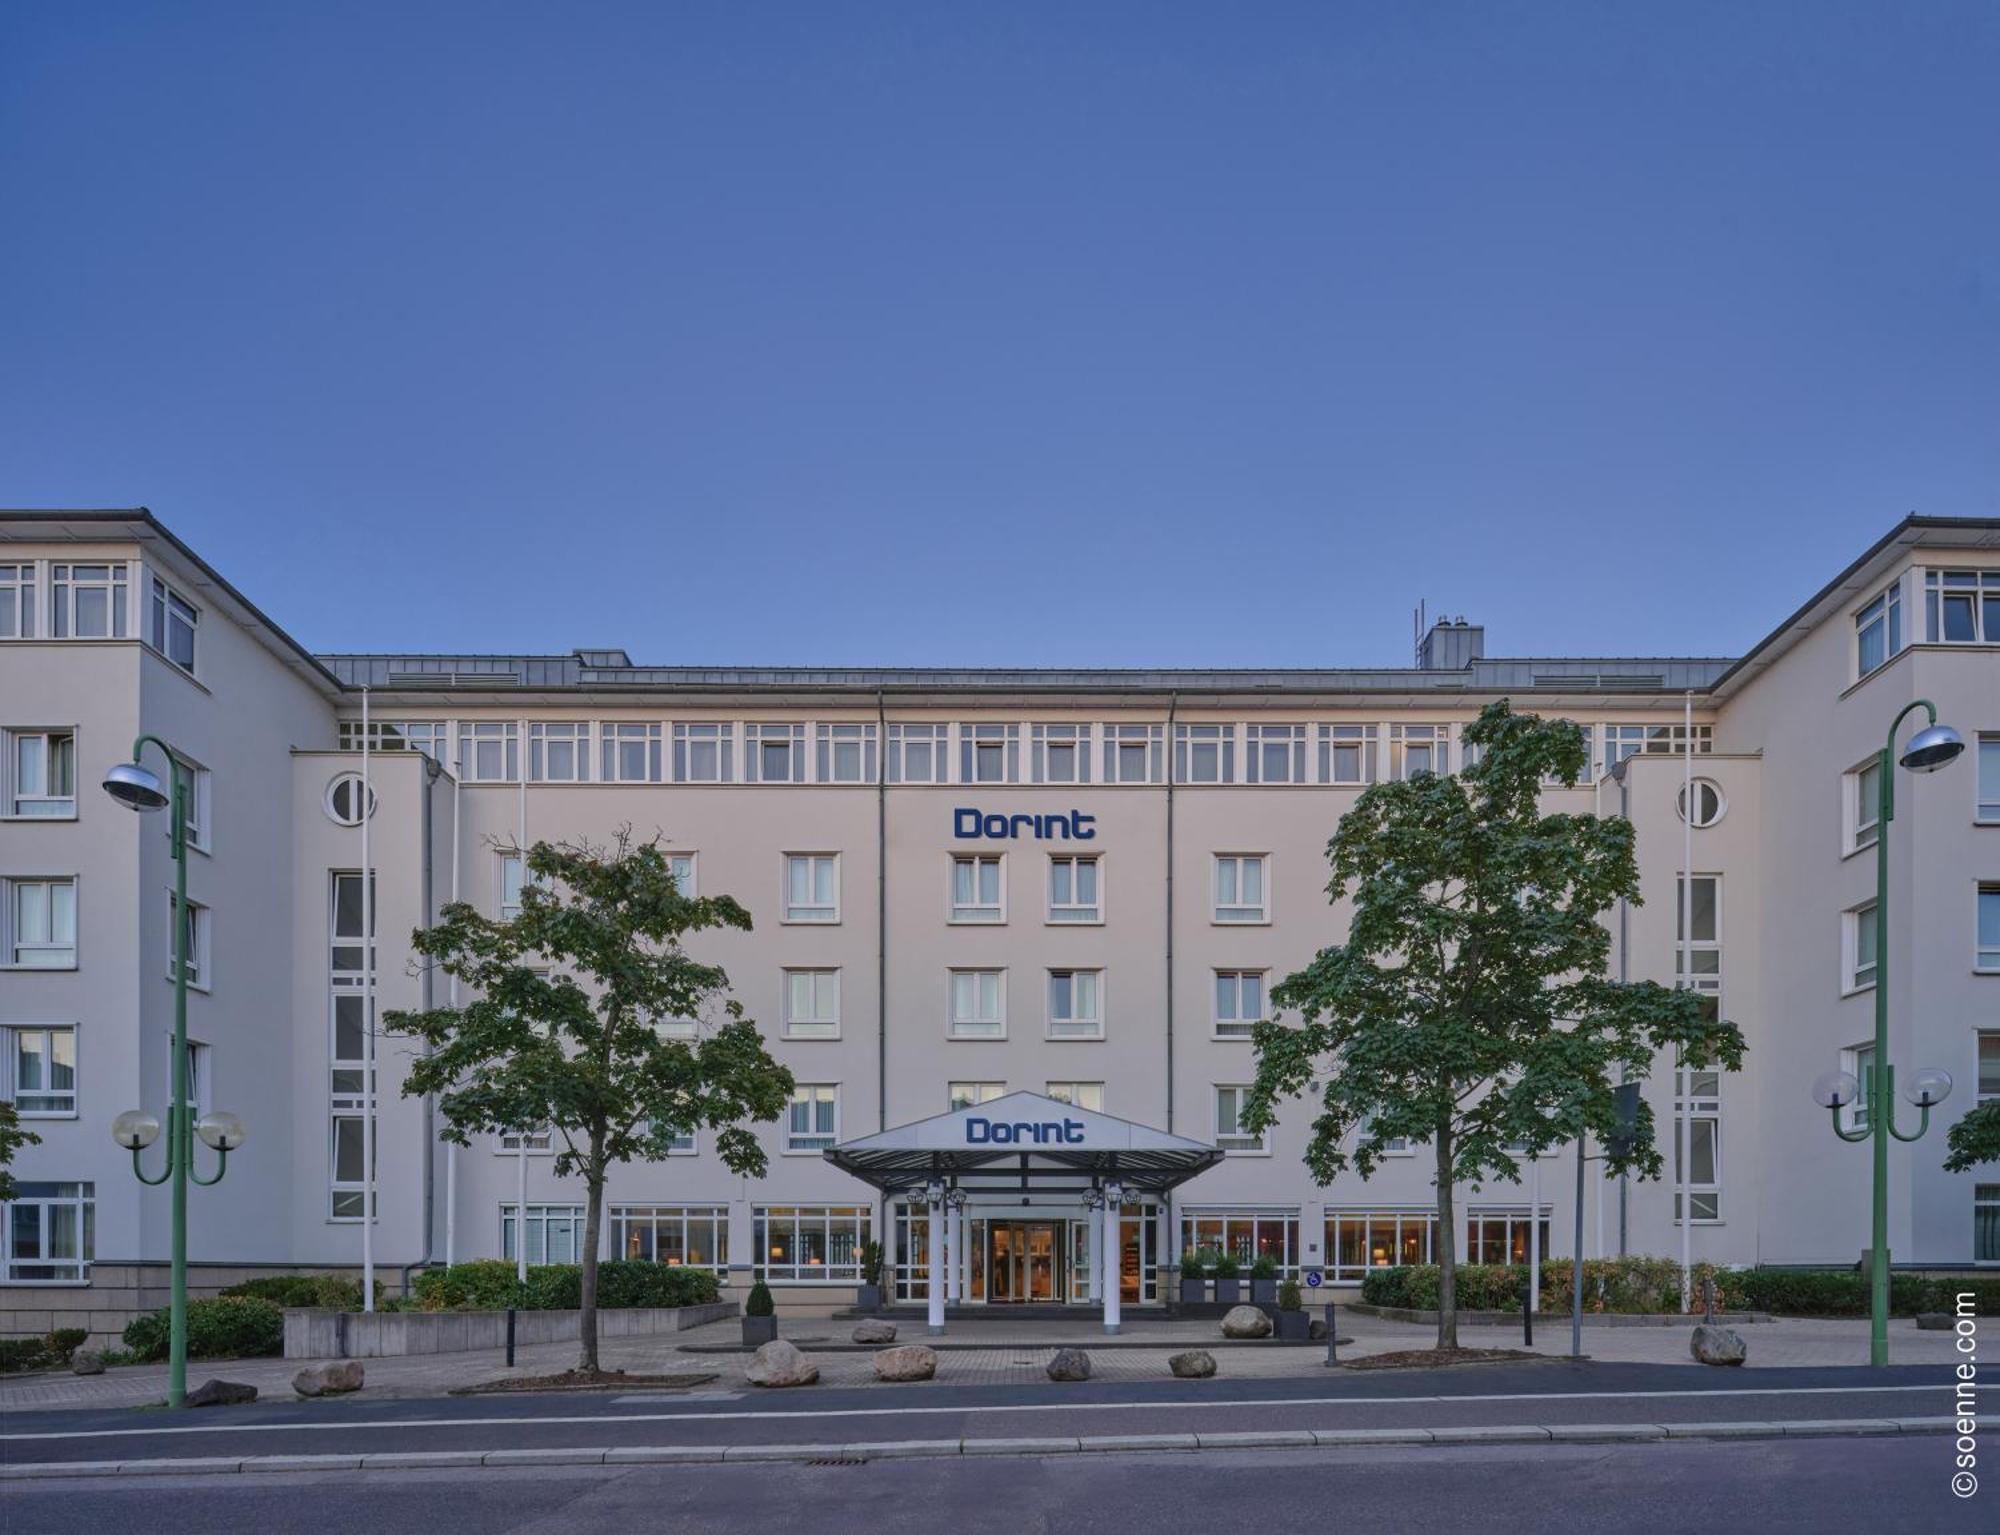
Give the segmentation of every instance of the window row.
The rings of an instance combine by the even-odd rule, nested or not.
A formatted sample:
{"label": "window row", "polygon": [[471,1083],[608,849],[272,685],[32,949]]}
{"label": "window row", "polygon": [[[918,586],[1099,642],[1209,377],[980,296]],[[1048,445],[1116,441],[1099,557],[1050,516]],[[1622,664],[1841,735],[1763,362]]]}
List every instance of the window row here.
{"label": "window row", "polygon": [[[152,648],[180,669],[193,674],[200,610],[164,579],[141,572],[143,580],[134,582],[134,566],[126,562],[19,561],[0,564],[0,639],[124,639],[141,634]],[[145,594],[143,613],[134,613],[134,592]]]}
{"label": "window row", "polygon": [[[1375,724],[1175,723],[1170,744],[1164,724],[860,723],[769,721],[679,722],[574,720],[373,720],[367,729],[373,750],[419,750],[454,770],[467,782],[569,783],[800,784],[1166,784],[1201,785],[1360,785],[1452,771],[1460,726],[1444,721]],[[1604,772],[1634,753],[1683,751],[1686,733],[1680,723],[1580,725],[1593,773]],[[358,750],[365,734],[359,721],[339,724],[340,748]],[[1696,750],[1710,750],[1711,726],[1696,726]]]}
{"label": "window row", "polygon": [[[11,726],[0,729],[0,817],[27,820],[66,820],[78,817],[76,729],[65,726]],[[208,851],[211,799],[209,770],[189,761],[176,759],[172,770],[181,794],[188,844],[198,851]],[[161,830],[170,837],[172,826],[163,822]]]}
{"label": "window row", "polygon": [[[0,968],[66,970],[78,968],[77,882],[74,876],[0,876]],[[188,985],[201,990],[210,989],[211,913],[209,907],[189,899],[186,915]],[[166,899],[166,978],[174,979],[173,934],[177,915],[175,898],[170,891]]]}

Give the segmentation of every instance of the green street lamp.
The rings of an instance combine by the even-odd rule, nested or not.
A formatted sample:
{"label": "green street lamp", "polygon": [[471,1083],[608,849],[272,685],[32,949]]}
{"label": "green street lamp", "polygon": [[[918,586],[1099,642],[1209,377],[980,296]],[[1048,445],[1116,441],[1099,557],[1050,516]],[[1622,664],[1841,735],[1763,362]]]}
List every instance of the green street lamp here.
{"label": "green street lamp", "polygon": [[[175,866],[174,947],[175,1014],[172,1069],[173,1092],[167,1113],[166,1167],[157,1178],[145,1175],[139,1155],[159,1137],[162,1127],[158,1117],[137,1109],[119,1114],[111,1126],[114,1140],[132,1153],[135,1174],[144,1185],[155,1186],[172,1180],[169,1408],[182,1407],[186,1390],[187,1330],[186,1206],[188,1181],[208,1187],[222,1180],[228,1153],[242,1144],[247,1133],[242,1121],[233,1114],[217,1112],[192,1120],[187,1033],[188,924],[185,782],[176,753],[160,738],[143,734],[134,743],[131,762],[113,765],[102,786],[114,800],[137,812],[171,811],[170,839]],[[193,1140],[197,1136],[219,1155],[214,1176],[204,1179],[193,1171]],[[170,787],[166,788],[139,760],[149,741],[168,758]]]}
{"label": "green street lamp", "polygon": [[[1931,1108],[1944,1100],[1953,1085],[1947,1071],[1928,1067],[1916,1072],[1905,1095],[1920,1109],[1920,1124],[1908,1135],[1895,1126],[1894,1077],[1889,1058],[1888,1005],[1888,833],[1894,813],[1894,767],[1897,761],[1912,772],[1931,773],[1955,760],[1965,749],[1965,742],[1953,728],[1937,724],[1937,708],[1926,698],[1907,704],[1894,718],[1878,760],[1877,885],[1874,918],[1875,955],[1873,1068],[1866,1084],[1868,1124],[1851,1130],[1840,1125],[1841,1109],[1856,1100],[1865,1087],[1847,1072],[1829,1072],[1815,1081],[1814,1098],[1830,1111],[1835,1132],[1843,1141],[1873,1140],[1870,1363],[1875,1367],[1888,1364],[1889,1259],[1888,1240],[1888,1157],[1890,1137],[1911,1143],[1927,1134]],[[1899,759],[1894,742],[1904,719],[1921,708],[1928,723],[1910,739]]]}

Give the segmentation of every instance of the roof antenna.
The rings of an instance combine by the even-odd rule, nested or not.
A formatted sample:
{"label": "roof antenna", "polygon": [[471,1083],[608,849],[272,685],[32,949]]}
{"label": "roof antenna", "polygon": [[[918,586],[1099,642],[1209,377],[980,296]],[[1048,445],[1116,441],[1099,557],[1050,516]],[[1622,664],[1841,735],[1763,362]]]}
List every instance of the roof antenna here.
{"label": "roof antenna", "polygon": [[1415,664],[1421,667],[1422,663],[1423,642],[1427,612],[1427,602],[1421,598],[1413,613],[1413,648]]}

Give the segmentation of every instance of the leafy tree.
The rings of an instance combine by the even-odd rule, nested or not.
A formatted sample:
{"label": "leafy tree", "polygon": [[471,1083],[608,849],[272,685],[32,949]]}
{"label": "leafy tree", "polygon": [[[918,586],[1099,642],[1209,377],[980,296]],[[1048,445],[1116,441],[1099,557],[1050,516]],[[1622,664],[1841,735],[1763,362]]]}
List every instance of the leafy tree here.
{"label": "leafy tree", "polygon": [[1972,1108],[1948,1129],[1946,1138],[1949,1154],[1943,1164],[1945,1171],[1965,1172],[1987,1163],[2000,1161],[2000,1099],[1994,1099]]}
{"label": "leafy tree", "polygon": [[[1276,1120],[1279,1100],[1320,1093],[1304,1162],[1322,1185],[1351,1163],[1366,1179],[1391,1141],[1430,1146],[1434,1151],[1441,1281],[1438,1348],[1457,1347],[1455,1184],[1520,1175],[1519,1158],[1590,1132],[1605,1146],[1619,1128],[1613,1090],[1621,1073],[1643,1078],[1661,1051],[1674,1051],[1689,1068],[1739,1065],[1745,1044],[1735,1025],[1707,1018],[1696,992],[1607,978],[1610,935],[1602,917],[1619,900],[1640,900],[1633,827],[1624,819],[1541,812],[1544,783],[1575,784],[1589,764],[1582,733],[1569,723],[1516,714],[1503,702],[1488,706],[1465,734],[1478,756],[1461,774],[1378,784],[1364,791],[1328,843],[1332,900],[1353,892],[1353,915],[1346,943],[1326,948],[1272,990],[1272,1001],[1299,1022],[1264,1021],[1254,1033],[1258,1075],[1245,1107],[1245,1127],[1257,1134]],[[1613,1170],[1658,1175],[1650,1112],[1642,1105],[1636,1136],[1610,1159]]]}
{"label": "leafy tree", "polygon": [[[549,1128],[561,1139],[553,1163],[558,1176],[581,1175],[587,1196],[582,1252],[580,1369],[597,1370],[597,1257],[606,1174],[614,1164],[666,1158],[676,1137],[701,1129],[714,1131],[714,1153],[732,1172],[761,1176],[767,1157],[749,1124],[777,1120],[794,1088],[791,1073],[771,1058],[755,1025],[731,997],[723,969],[694,960],[680,947],[686,935],[716,928],[751,929],[750,913],[729,896],[691,897],[679,891],[658,841],[635,845],[623,831],[612,849],[538,843],[528,850],[518,917],[497,923],[464,903],[446,906],[438,925],[414,934],[415,951],[466,983],[473,999],[459,1007],[387,1013],[385,1027],[421,1039],[430,1050],[412,1065],[404,1095],[436,1094],[447,1139],[468,1146],[473,1135]],[[702,1017],[722,997],[727,1021],[693,1039],[662,1035],[657,1020]]]}
{"label": "leafy tree", "polygon": [[12,1200],[16,1194],[16,1183],[8,1169],[15,1151],[24,1144],[39,1144],[40,1136],[21,1127],[14,1102],[0,1100],[0,1204]]}

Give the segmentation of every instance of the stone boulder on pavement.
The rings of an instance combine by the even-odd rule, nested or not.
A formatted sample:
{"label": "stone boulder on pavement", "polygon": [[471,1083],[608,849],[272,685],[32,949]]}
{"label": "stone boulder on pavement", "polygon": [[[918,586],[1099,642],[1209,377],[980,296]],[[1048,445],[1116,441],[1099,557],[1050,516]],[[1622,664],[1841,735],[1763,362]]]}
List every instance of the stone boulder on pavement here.
{"label": "stone boulder on pavement", "polygon": [[1273,1329],[1270,1317],[1256,1306],[1239,1305],[1230,1309],[1222,1320],[1221,1329],[1223,1336],[1230,1339],[1260,1339],[1270,1336]]}
{"label": "stone boulder on pavement", "polygon": [[745,1373],[746,1382],[756,1386],[778,1388],[811,1385],[819,1379],[818,1367],[788,1340],[779,1338],[758,1347]]}
{"label": "stone boulder on pavement", "polygon": [[875,1353],[873,1357],[874,1372],[879,1380],[894,1382],[920,1381],[935,1378],[938,1355],[933,1348],[919,1343],[886,1348]]}
{"label": "stone boulder on pavement", "polygon": [[364,1383],[364,1366],[357,1360],[345,1360],[304,1367],[293,1377],[293,1389],[301,1396],[311,1398],[349,1393],[361,1389]]}
{"label": "stone boulder on pavement", "polygon": [[216,1379],[212,1379],[187,1392],[184,1398],[184,1406],[190,1408],[220,1405],[236,1405],[254,1402],[258,1396],[258,1389],[253,1385]]}
{"label": "stone boulder on pavement", "polygon": [[1066,1347],[1057,1350],[1046,1367],[1046,1375],[1053,1381],[1078,1381],[1090,1379],[1092,1366],[1089,1354],[1084,1350]]}
{"label": "stone boulder on pavement", "polygon": [[857,1323],[852,1333],[852,1340],[855,1344],[870,1345],[885,1345],[895,1343],[897,1336],[897,1327],[895,1323],[877,1318],[870,1318]]}
{"label": "stone boulder on pavement", "polygon": [[1699,1362],[1710,1365],[1742,1365],[1747,1355],[1747,1346],[1741,1335],[1730,1329],[1718,1325],[1702,1324],[1694,1327],[1691,1342],[1691,1354]]}
{"label": "stone boulder on pavement", "polygon": [[1171,1373],[1178,1378],[1205,1379],[1215,1376],[1217,1368],[1213,1355],[1206,1351],[1196,1349],[1173,1354],[1167,1361]]}
{"label": "stone boulder on pavement", "polygon": [[87,1376],[103,1374],[106,1367],[101,1353],[88,1350],[77,1350],[71,1355],[70,1367],[74,1375]]}

